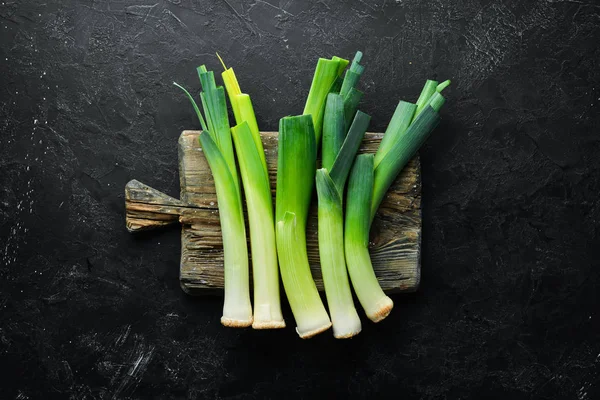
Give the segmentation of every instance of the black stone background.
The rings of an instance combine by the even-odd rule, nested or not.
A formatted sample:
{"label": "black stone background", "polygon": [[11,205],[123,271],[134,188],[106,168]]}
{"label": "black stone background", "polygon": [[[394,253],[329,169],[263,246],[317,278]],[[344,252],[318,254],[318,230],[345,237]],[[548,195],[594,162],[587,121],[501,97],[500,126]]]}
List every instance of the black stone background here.
{"label": "black stone background", "polygon": [[[598,235],[600,60],[600,6],[591,0],[479,1],[316,1],[270,0],[241,3],[233,0],[53,1],[3,1],[0,7],[0,337],[1,399],[373,398],[440,399],[600,399],[600,356],[598,298],[600,245]],[[199,127],[189,103],[171,83],[173,79],[197,91],[196,66],[203,63],[220,72],[215,50],[234,68],[244,90],[252,95],[261,129],[274,130],[280,117],[301,112],[317,57],[348,56],[363,49],[366,72],[361,84],[366,94],[360,108],[373,116],[371,130],[383,131],[399,98],[415,101],[426,78],[453,79],[442,123],[421,150],[423,165],[423,212],[422,285],[416,294],[394,296],[396,307],[388,319],[377,325],[364,321],[363,333],[349,341],[335,341],[330,332],[308,341],[298,339],[291,314],[286,307],[287,330],[266,332],[225,329],[220,325],[221,299],[187,297],[178,283],[180,244],[178,227],[133,236],[124,229],[124,183],[134,178],[176,197],[179,191],[176,143],[181,130]]]}

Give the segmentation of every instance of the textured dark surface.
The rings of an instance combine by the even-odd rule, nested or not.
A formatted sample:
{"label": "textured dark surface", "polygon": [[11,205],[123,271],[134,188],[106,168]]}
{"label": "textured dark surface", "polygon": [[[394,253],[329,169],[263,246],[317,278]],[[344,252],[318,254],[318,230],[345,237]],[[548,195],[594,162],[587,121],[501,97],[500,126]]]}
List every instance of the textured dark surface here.
{"label": "textured dark surface", "polygon": [[[598,234],[600,61],[600,7],[592,0],[438,1],[402,0],[382,2],[292,1],[107,1],[39,2],[5,0],[0,6],[0,358],[2,399],[197,398],[366,397],[385,394],[416,399],[600,399],[599,239]],[[290,328],[274,332],[225,329],[219,325],[220,299],[187,297],[178,286],[179,230],[175,228],[132,237],[124,227],[123,187],[133,177],[178,198],[177,137],[183,129],[198,127],[187,100],[170,84],[174,79],[196,90],[199,86],[194,69],[200,62],[217,69],[216,50],[235,68],[243,89],[252,95],[262,130],[275,129],[280,116],[301,112],[317,56],[351,56],[356,49],[364,50],[367,70],[361,86],[367,92],[361,108],[373,116],[371,131],[383,130],[399,98],[415,100],[426,77],[454,80],[442,123],[421,151],[423,170],[423,273],[420,292],[395,297],[396,307],[389,318],[377,326],[364,320],[363,333],[349,341],[334,341],[330,332],[307,342],[297,338],[289,308],[284,310]]]}

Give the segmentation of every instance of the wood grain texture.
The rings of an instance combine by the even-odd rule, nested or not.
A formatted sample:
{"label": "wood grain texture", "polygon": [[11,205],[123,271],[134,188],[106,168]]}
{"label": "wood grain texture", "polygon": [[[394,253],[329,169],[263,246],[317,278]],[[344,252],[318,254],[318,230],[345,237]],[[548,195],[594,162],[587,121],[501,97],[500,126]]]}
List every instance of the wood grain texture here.
{"label": "wood grain texture", "polygon": [[136,180],[129,181],[125,188],[126,214],[126,227],[131,232],[138,232],[170,224],[177,222],[182,212],[182,208],[185,207],[184,203],[169,196]]}
{"label": "wood grain texture", "polygon": [[[223,287],[223,251],[218,209],[213,177],[199,144],[199,131],[184,131],[179,140],[181,200],[177,200],[135,181],[130,182],[126,190],[127,225],[131,232],[177,222],[177,215],[182,226],[180,281],[182,289],[190,295],[220,293]],[[370,240],[370,248],[374,270],[385,292],[409,292],[417,290],[420,280],[421,192],[420,163],[417,155],[409,163],[391,187],[374,220]],[[323,290],[318,254],[316,193],[314,193],[307,228],[307,250],[313,276],[319,290]],[[277,132],[261,132],[262,136],[274,200],[276,176],[277,152]],[[381,133],[367,133],[358,153],[375,152],[382,137]]]}

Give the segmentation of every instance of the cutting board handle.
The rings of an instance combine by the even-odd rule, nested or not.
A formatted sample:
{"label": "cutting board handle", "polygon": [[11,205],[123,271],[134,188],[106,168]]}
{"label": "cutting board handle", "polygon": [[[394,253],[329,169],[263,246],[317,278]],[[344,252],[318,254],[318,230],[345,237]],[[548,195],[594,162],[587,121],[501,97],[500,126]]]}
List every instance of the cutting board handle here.
{"label": "cutting board handle", "polygon": [[139,232],[165,226],[179,222],[179,217],[182,213],[183,208],[186,208],[186,204],[136,180],[132,180],[126,184],[125,189],[126,227],[131,232]]}

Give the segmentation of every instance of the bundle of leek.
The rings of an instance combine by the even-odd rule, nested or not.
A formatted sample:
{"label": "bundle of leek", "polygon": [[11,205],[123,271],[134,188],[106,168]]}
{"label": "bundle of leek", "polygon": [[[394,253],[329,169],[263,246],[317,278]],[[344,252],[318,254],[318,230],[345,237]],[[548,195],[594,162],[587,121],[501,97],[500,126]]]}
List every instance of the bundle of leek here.
{"label": "bundle of leek", "polygon": [[240,188],[238,178],[234,156],[224,90],[222,86],[216,86],[213,72],[206,70],[205,66],[201,66],[197,69],[203,90],[200,95],[206,122],[194,99],[188,91],[176,83],[173,83],[183,90],[192,104],[200,122],[202,129],[200,136],[201,147],[211,169],[215,183],[223,239],[224,261],[224,281],[225,291],[223,313],[221,323],[226,326],[235,327],[246,327],[251,325],[253,321],[249,290],[248,254]]}
{"label": "bundle of leek", "polygon": [[381,321],[389,314],[393,306],[392,300],[384,294],[373,271],[368,249],[369,230],[376,212],[385,194],[400,172],[421,146],[440,121],[438,113],[445,100],[440,92],[449,85],[450,80],[439,84],[435,81],[428,80],[416,104],[400,101],[388,126],[376,155],[360,155],[353,166],[348,185],[348,199],[346,209],[345,238],[345,249],[349,272],[353,286],[358,298],[368,317],[375,322]]}
{"label": "bundle of leek", "polygon": [[272,200],[268,173],[264,151],[250,96],[241,92],[236,76],[232,68],[227,68],[219,56],[224,68],[222,76],[233,110],[237,125],[231,130],[241,173],[249,220],[253,278],[254,308],[254,321],[252,325],[253,329],[269,329],[286,327],[281,311],[279,291],[279,275]]}
{"label": "bundle of leek", "polygon": [[[241,327],[251,325],[257,329],[285,327],[279,300],[277,258],[280,264],[283,284],[296,321],[298,334],[304,339],[330,328],[332,324],[312,278],[306,250],[306,226],[313,185],[316,180],[318,198],[319,248],[323,279],[335,338],[351,337],[361,331],[361,323],[354,306],[348,280],[348,273],[360,302],[370,319],[377,322],[387,317],[394,304],[383,292],[373,271],[368,250],[369,230],[375,213],[392,182],[439,122],[439,111],[445,100],[440,92],[451,83],[427,82],[416,104],[400,101],[376,155],[368,154],[355,157],[370,120],[370,116],[356,109],[363,94],[355,87],[364,69],[360,64],[362,53],[358,52],[342,81],[341,75],[349,61],[336,57],[318,61],[303,115],[281,118],[279,129],[276,210],[274,225],[268,170],[262,143],[250,97],[242,93],[232,68],[224,68],[223,77],[237,125],[230,129],[223,87],[216,87],[213,73],[202,66],[197,69],[203,89],[200,96],[205,119],[192,96],[182,87],[192,104],[202,127],[200,142],[214,177],[223,236],[225,272],[225,296],[222,323],[227,326]],[[248,256],[240,187],[233,150],[232,135],[241,169],[241,176],[248,207],[253,265],[255,313],[253,318],[249,291]],[[316,155],[322,137],[322,169],[316,170]],[[345,221],[343,211],[344,187],[350,173]]]}

